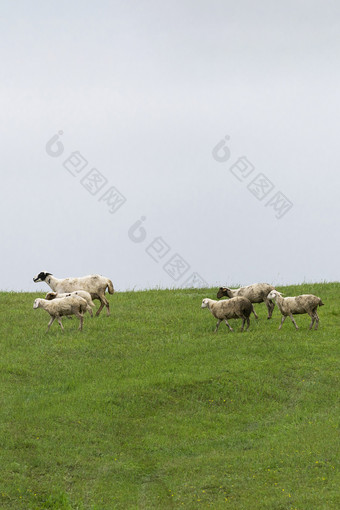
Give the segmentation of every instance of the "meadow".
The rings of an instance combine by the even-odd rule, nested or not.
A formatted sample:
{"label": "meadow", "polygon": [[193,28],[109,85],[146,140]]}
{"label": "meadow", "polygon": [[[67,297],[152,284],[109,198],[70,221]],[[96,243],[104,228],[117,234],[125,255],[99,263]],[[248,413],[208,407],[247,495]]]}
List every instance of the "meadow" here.
{"label": "meadow", "polygon": [[112,317],[85,318],[83,332],[77,332],[78,320],[63,320],[65,333],[55,321],[47,334],[48,313],[32,308],[34,299],[44,295],[35,293],[0,293],[1,390],[0,397],[0,509],[47,509],[72,510],[152,509],[315,510],[339,509],[339,351],[340,283],[321,283],[277,288],[289,295],[312,293],[321,297],[325,305],[319,309],[319,331],[308,331],[310,319],[307,315],[295,316],[300,328],[297,332],[288,318],[279,332],[280,314],[276,306],[271,320],[267,320],[267,309],[263,303],[254,305],[259,317],[257,322],[252,315],[249,332],[240,333],[241,321],[231,320],[233,334],[222,323],[217,334],[213,333],[216,322],[208,310],[199,308],[203,297],[215,298],[217,289],[158,290],[117,293],[109,297]]}

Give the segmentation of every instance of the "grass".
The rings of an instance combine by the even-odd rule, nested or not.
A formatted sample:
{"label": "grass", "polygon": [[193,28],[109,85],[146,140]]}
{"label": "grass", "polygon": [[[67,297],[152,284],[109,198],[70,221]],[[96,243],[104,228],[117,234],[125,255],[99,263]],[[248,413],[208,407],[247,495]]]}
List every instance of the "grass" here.
{"label": "grass", "polygon": [[255,305],[260,318],[256,323],[252,316],[249,332],[240,334],[240,321],[230,321],[237,331],[229,333],[224,323],[214,335],[215,320],[208,311],[199,309],[203,297],[215,297],[216,289],[166,290],[118,293],[110,297],[112,317],[85,318],[83,333],[77,331],[78,320],[64,320],[65,334],[55,322],[46,334],[49,317],[43,310],[32,310],[33,300],[39,294],[19,293],[0,293],[1,390],[0,397],[0,509],[44,509],[73,510],[206,508],[248,510],[329,510],[339,508],[339,339],[340,283],[324,283],[281,288],[289,295],[308,293],[318,294],[326,305],[319,310],[319,331],[309,331],[309,316],[297,316],[298,332],[288,318],[279,332],[280,315],[276,307],[271,321],[267,321],[265,304]]}

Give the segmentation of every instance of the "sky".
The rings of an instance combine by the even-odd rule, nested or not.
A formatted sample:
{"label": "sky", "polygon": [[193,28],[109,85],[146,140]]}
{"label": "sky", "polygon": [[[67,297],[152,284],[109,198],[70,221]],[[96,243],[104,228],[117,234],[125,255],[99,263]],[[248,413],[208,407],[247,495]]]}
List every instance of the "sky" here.
{"label": "sky", "polygon": [[1,149],[0,224],[1,243],[0,290],[12,291],[46,291],[46,283],[34,284],[32,278],[42,270],[60,278],[98,273],[110,277],[117,291],[157,288],[239,286],[261,281],[279,285],[339,280],[340,157],[339,153],[340,111],[340,3],[334,0],[255,1],[188,0],[161,2],[153,0],[107,0],[83,2],[74,0],[3,2],[0,11],[1,54],[0,83],[0,145]]}

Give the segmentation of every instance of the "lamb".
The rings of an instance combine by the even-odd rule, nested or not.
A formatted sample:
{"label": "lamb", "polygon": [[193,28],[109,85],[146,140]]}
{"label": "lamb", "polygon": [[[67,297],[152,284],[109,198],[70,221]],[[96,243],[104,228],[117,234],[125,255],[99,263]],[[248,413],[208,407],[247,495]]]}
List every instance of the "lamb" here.
{"label": "lamb", "polygon": [[62,316],[76,315],[80,321],[79,330],[82,331],[83,325],[83,316],[88,306],[86,300],[79,296],[69,296],[58,299],[50,300],[38,298],[34,300],[33,309],[42,308],[50,314],[51,318],[48,324],[48,330],[56,318],[61,328],[63,332],[64,330],[61,320]]}
{"label": "lamb", "polygon": [[[268,293],[275,289],[273,286],[266,283],[257,283],[245,287],[241,287],[237,289],[232,289],[225,287],[220,287],[216,297],[219,299],[224,296],[231,298],[238,296],[242,296],[245,297],[251,301],[251,303],[258,303],[265,302],[268,312],[268,320],[272,317],[273,310],[275,306],[273,302],[268,299]],[[255,318],[259,318],[258,317],[255,311],[254,311]]]}
{"label": "lamb", "polygon": [[106,306],[108,317],[110,313],[109,303],[105,296],[106,288],[110,294],[114,293],[113,285],[111,280],[101,275],[90,275],[82,277],[74,278],[57,279],[50,272],[41,272],[32,279],[35,283],[45,281],[55,293],[68,293],[79,290],[84,290],[90,293],[92,299],[98,299],[101,303],[96,313],[96,317],[99,315],[104,306]]}
{"label": "lamb", "polygon": [[281,323],[279,327],[280,330],[287,316],[290,317],[297,331],[298,327],[294,319],[293,314],[303,314],[308,313],[312,320],[309,329],[313,329],[313,325],[315,322],[315,330],[318,329],[319,318],[317,312],[318,306],[323,306],[324,304],[320,298],[311,294],[306,294],[293,297],[283,297],[281,293],[276,290],[272,290],[268,295],[267,298],[275,301],[282,315]]}
{"label": "lamb", "polygon": [[86,300],[87,304],[87,310],[92,318],[93,314],[92,307],[95,307],[90,294],[86,291],[78,290],[80,291],[75,291],[71,293],[63,293],[59,294],[55,292],[48,292],[45,297],[46,300],[60,299],[61,298],[70,296],[75,295],[79,296]]}
{"label": "lamb", "polygon": [[227,300],[217,301],[207,298],[203,299],[202,303],[201,308],[208,308],[214,317],[218,319],[215,331],[216,333],[222,320],[224,320],[230,331],[234,331],[233,330],[227,320],[233,318],[242,318],[243,320],[242,324],[241,331],[242,332],[244,328],[245,321],[247,321],[247,331],[250,323],[249,317],[251,313],[253,308],[251,302],[247,298],[243,297],[237,297]]}

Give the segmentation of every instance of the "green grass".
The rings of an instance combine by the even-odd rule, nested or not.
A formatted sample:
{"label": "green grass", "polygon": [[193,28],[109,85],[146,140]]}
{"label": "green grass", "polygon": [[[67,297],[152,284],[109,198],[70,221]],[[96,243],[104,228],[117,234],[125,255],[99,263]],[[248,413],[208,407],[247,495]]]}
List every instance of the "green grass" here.
{"label": "green grass", "polygon": [[288,318],[279,332],[280,315],[276,307],[271,321],[264,304],[254,305],[260,317],[257,323],[252,316],[249,332],[240,333],[240,321],[230,321],[236,332],[230,333],[223,323],[214,335],[215,320],[208,310],[199,309],[203,297],[215,298],[216,289],[167,290],[118,293],[110,297],[112,317],[85,318],[83,333],[77,331],[78,320],[64,320],[64,335],[56,321],[47,334],[48,313],[31,308],[37,293],[0,293],[0,382],[0,509],[57,509],[68,510],[205,508],[245,510],[288,509],[328,510],[339,508],[339,345],[340,283],[327,283],[281,288],[289,295],[308,293],[319,295],[325,304],[319,311],[319,331],[309,331],[309,316],[297,316],[298,332]]}

